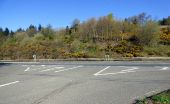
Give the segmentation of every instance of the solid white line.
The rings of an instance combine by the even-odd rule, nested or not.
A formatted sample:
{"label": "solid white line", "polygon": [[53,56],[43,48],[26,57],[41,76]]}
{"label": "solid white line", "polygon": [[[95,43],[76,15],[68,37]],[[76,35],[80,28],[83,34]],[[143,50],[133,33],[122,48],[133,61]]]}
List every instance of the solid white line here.
{"label": "solid white line", "polygon": [[168,70],[169,67],[164,67],[160,69],[161,71]]}
{"label": "solid white line", "polygon": [[53,68],[52,68],[40,71],[41,72],[52,71],[52,70],[61,69],[65,67],[55,67]]}
{"label": "solid white line", "polygon": [[14,81],[16,82],[12,82],[1,85],[0,86],[1,87],[7,86],[13,84],[20,82],[18,81]]}
{"label": "solid white line", "polygon": [[74,69],[81,67],[84,67],[82,66],[76,66],[78,67],[74,67],[66,69],[55,71],[56,72],[60,72],[69,70]]}
{"label": "solid white line", "polygon": [[102,74],[99,74],[109,68],[111,67],[109,66],[106,67],[93,75],[97,76]]}
{"label": "solid white line", "polygon": [[14,63],[19,64],[21,63],[22,64],[28,64],[26,63],[32,64],[39,63],[41,62],[0,62],[1,63],[7,63],[16,64]]}

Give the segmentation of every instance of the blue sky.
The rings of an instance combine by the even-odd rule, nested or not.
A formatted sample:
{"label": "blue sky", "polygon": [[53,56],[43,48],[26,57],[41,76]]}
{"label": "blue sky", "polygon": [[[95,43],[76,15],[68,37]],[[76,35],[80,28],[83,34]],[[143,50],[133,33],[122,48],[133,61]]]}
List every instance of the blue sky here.
{"label": "blue sky", "polygon": [[15,30],[21,27],[25,29],[26,28],[31,24],[37,25],[38,27],[38,24],[42,24],[44,26],[50,24],[55,28],[61,28],[71,24],[73,20],[77,18],[82,21],[84,21],[92,17],[96,17],[96,18],[112,13],[116,18],[121,19],[138,14],[144,12],[150,15],[155,19],[159,19],[167,16],[170,15],[170,0],[0,0],[0,27],[4,28],[7,27],[10,29]]}

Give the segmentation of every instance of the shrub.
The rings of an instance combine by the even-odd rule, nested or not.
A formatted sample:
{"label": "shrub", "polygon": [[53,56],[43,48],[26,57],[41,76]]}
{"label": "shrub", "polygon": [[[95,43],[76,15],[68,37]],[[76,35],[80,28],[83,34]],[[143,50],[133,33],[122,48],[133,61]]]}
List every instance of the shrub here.
{"label": "shrub", "polygon": [[167,56],[170,57],[170,52],[167,52]]}
{"label": "shrub", "polygon": [[122,56],[126,57],[133,57],[134,55],[130,53],[127,53]]}
{"label": "shrub", "polygon": [[118,44],[118,45],[113,47],[112,50],[117,53],[119,54],[123,54],[124,57],[135,57],[142,56],[141,53],[143,49],[144,48],[139,45],[136,45],[129,43],[125,41],[122,42]]}
{"label": "shrub", "polygon": [[86,53],[82,52],[76,52],[72,53],[65,53],[64,56],[68,58],[88,58],[88,55]]}

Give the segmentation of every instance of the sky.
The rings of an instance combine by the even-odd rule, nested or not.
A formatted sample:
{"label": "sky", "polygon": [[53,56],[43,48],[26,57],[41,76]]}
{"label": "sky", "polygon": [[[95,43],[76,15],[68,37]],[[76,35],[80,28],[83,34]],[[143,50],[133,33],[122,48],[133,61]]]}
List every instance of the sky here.
{"label": "sky", "polygon": [[82,22],[87,20],[93,17],[98,18],[101,16],[104,16],[110,13],[111,13],[118,19],[124,19],[124,18],[140,14],[140,13],[144,12],[152,16],[153,19],[161,19],[161,18],[170,16],[170,0],[0,0],[0,27],[4,28],[7,27],[15,31],[17,29],[21,27],[22,28],[26,29],[31,24],[38,26],[40,24],[43,26],[48,26],[46,25],[51,24],[53,28],[57,29],[66,27],[67,25],[71,25],[71,24],[74,19],[78,19]]}

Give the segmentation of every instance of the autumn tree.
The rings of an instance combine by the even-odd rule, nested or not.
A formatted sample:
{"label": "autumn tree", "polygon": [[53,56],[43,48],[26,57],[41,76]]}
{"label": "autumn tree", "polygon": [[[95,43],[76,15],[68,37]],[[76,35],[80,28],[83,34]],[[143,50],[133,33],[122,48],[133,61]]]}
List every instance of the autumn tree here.
{"label": "autumn tree", "polygon": [[145,24],[146,25],[141,26],[140,30],[138,34],[138,39],[139,37],[140,44],[149,46],[153,46],[157,44],[159,39],[160,32],[160,28],[158,24],[157,23],[153,21],[150,21]]}
{"label": "autumn tree", "polygon": [[82,41],[87,42],[95,38],[96,34],[96,26],[97,22],[95,18],[92,18],[87,21],[83,23],[82,22],[81,29],[82,27],[81,36],[81,40],[84,40]]}
{"label": "autumn tree", "polygon": [[147,13],[140,13],[139,15],[133,16],[128,18],[127,21],[136,25],[138,24],[143,25],[147,22],[151,20],[151,16],[146,14]]}

